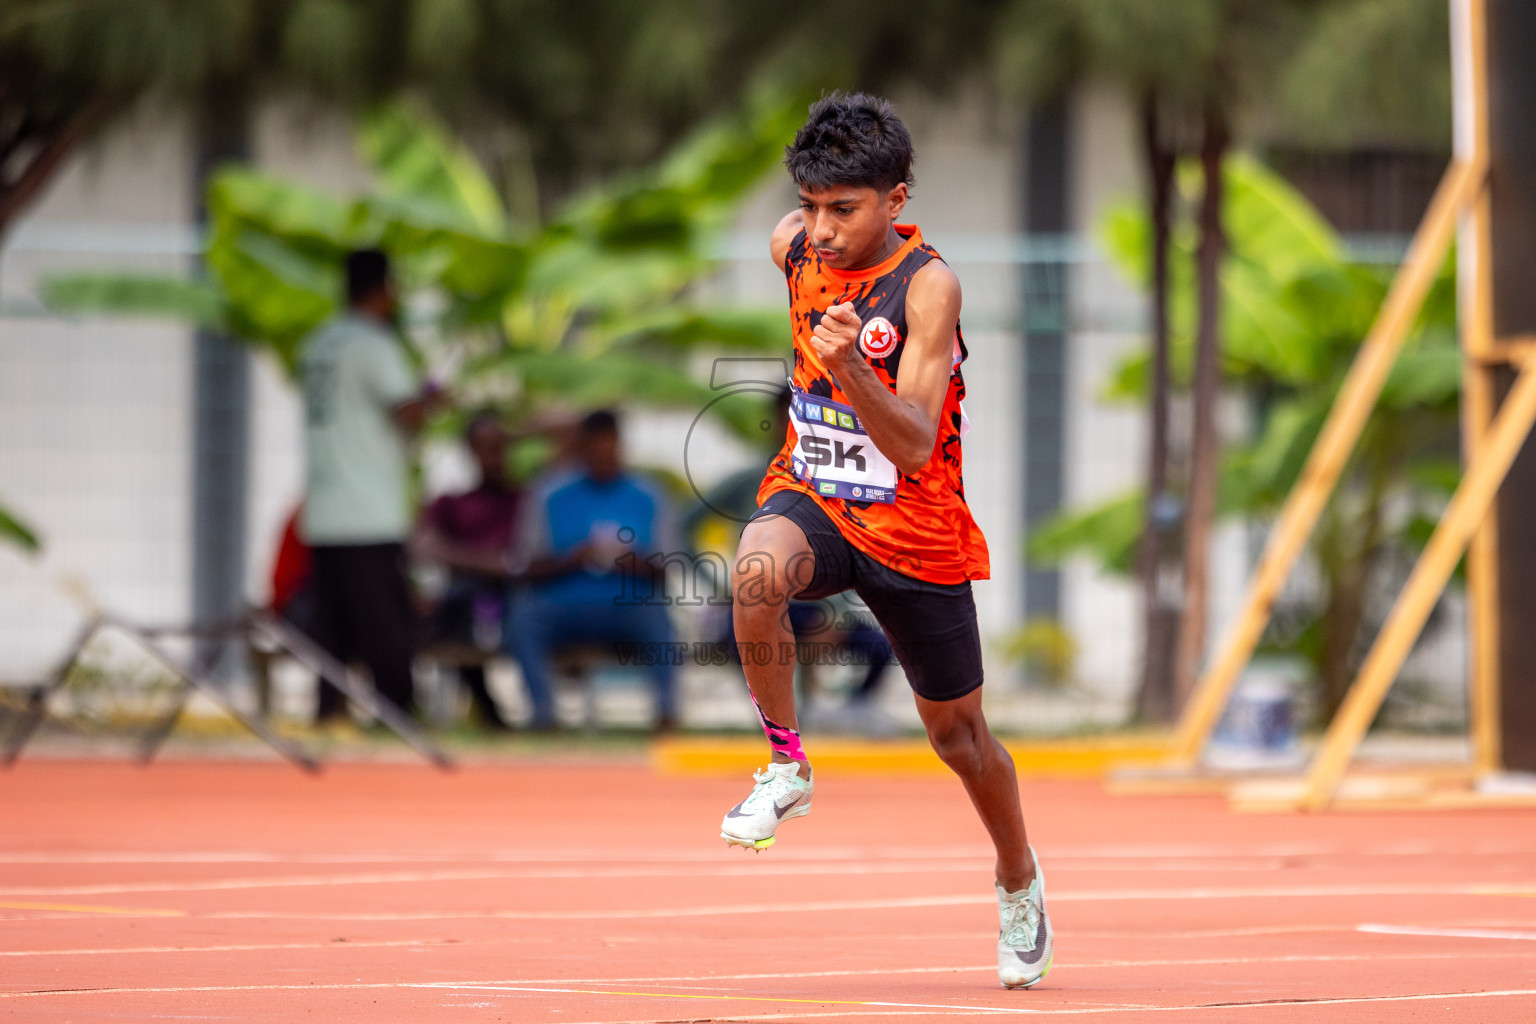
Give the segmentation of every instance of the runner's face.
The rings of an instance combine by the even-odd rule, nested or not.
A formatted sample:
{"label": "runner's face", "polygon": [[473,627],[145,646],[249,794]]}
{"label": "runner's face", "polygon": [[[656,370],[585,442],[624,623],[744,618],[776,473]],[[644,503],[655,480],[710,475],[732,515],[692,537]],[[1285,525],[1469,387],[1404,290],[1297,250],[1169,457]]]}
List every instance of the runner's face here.
{"label": "runner's face", "polygon": [[878,262],[884,254],[896,219],[905,205],[907,186],[899,183],[894,190],[882,191],[870,187],[836,186],[825,189],[801,188],[799,194],[803,219],[808,241],[826,266],[844,270],[860,269]]}

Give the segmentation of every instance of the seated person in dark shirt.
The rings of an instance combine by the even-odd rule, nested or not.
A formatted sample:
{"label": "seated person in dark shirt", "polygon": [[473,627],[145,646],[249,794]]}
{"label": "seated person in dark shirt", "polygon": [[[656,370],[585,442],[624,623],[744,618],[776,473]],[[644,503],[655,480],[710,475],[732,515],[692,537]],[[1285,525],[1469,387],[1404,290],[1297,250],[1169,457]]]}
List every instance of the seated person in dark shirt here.
{"label": "seated person in dark shirt", "polygon": [[[522,496],[506,472],[506,453],[511,438],[495,414],[483,413],[474,416],[465,427],[464,440],[478,468],[479,480],[475,489],[462,493],[441,495],[426,509],[412,539],[412,553],[416,558],[445,565],[451,570],[450,581],[431,618],[432,640],[469,643],[489,653],[499,648],[507,574],[505,557],[513,538]],[[461,680],[468,690],[479,718],[490,728],[501,731],[511,728],[487,688],[484,667],[467,664],[459,669]]]}
{"label": "seated person in dark shirt", "polygon": [[556,723],[550,677],[550,655],[558,649],[586,645],[612,646],[623,661],[647,667],[655,692],[656,727],[663,731],[675,725],[674,668],[668,651],[674,636],[664,603],[648,603],[656,572],[646,561],[649,555],[673,551],[670,511],[659,490],[621,465],[618,423],[612,412],[602,411],[589,414],[579,426],[574,470],[558,471],[531,491],[525,503],[513,567],[523,584],[514,588],[502,644],[519,661],[533,708],[533,728],[552,729]]}

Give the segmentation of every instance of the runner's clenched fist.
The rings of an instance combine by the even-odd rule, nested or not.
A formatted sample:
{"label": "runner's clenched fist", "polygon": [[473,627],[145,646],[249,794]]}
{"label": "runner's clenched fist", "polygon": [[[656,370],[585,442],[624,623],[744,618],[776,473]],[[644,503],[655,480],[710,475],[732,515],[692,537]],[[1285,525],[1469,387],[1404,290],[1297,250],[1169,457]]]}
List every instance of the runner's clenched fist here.
{"label": "runner's clenched fist", "polygon": [[817,355],[826,367],[835,372],[840,367],[846,366],[851,360],[859,360],[858,339],[862,324],[851,303],[840,303],[830,307],[823,315],[821,321],[812,331],[811,340]]}

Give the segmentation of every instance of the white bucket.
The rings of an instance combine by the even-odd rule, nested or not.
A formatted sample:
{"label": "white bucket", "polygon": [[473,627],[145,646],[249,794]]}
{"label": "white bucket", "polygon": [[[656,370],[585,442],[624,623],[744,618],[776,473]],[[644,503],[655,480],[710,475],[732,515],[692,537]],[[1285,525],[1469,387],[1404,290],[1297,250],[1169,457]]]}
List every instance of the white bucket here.
{"label": "white bucket", "polygon": [[1214,768],[1276,768],[1292,766],[1302,761],[1296,718],[1295,686],[1291,674],[1281,666],[1255,666],[1239,683],[1205,751],[1204,761]]}

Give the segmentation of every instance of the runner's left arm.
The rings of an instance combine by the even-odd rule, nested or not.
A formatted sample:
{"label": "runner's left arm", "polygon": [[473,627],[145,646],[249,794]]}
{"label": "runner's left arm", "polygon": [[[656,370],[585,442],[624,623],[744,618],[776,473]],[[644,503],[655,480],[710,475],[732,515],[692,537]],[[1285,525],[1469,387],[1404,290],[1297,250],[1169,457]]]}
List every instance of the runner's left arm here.
{"label": "runner's left arm", "polygon": [[858,339],[862,323],[848,302],[830,307],[812,333],[812,343],[820,360],[837,378],[838,384],[850,400],[873,444],[904,474],[915,474],[928,462],[936,441],[938,424],[948,388],[961,303],[959,279],[945,263],[934,259],[918,270],[910,281],[906,301],[907,335],[893,392],[884,384],[860,353]]}

